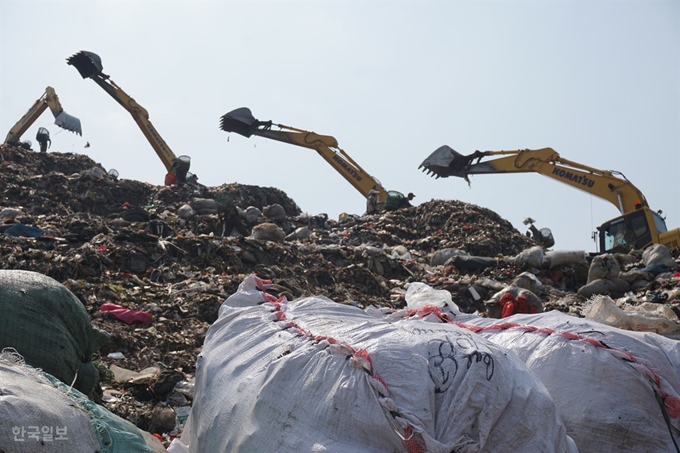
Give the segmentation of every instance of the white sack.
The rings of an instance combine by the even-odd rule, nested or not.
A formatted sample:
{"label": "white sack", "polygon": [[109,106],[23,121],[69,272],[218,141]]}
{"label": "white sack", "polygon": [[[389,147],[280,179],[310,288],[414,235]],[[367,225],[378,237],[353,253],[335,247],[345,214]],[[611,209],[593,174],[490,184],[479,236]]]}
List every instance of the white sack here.
{"label": "white sack", "polygon": [[263,223],[253,226],[251,234],[255,239],[263,241],[283,242],[285,237],[285,233],[282,228],[275,224],[271,223]]}
{"label": "white sack", "polygon": [[[37,451],[46,452],[92,453],[100,449],[100,442],[87,414],[76,407],[68,396],[58,390],[36,370],[15,362],[0,358],[0,450],[15,453],[33,453]],[[52,428],[52,441],[44,441],[44,445],[39,445],[43,433],[38,434],[39,440],[28,438],[27,429],[34,426]],[[59,429],[58,440],[53,439],[57,434],[56,429]],[[20,431],[23,426],[25,432]]]}
{"label": "white sack", "polygon": [[196,213],[193,208],[189,205],[188,204],[184,204],[178,209],[177,214],[181,219],[188,219],[194,216]]}
{"label": "white sack", "polygon": [[262,213],[256,206],[250,206],[244,210],[243,215],[244,220],[249,224],[254,224],[262,217]]}
{"label": "white sack", "polygon": [[659,244],[654,244],[643,250],[642,259],[646,267],[654,265],[661,265],[672,268],[676,268],[677,264],[675,260],[674,260],[670,251],[665,245]]}
{"label": "white sack", "polygon": [[670,308],[663,305],[647,303],[639,307],[630,307],[630,309],[624,310],[616,306],[613,300],[607,296],[600,296],[593,299],[584,309],[583,314],[587,319],[599,322],[626,330],[639,331],[646,331],[653,332],[664,335],[675,333],[680,331],[680,325],[673,321],[673,319],[677,320],[677,316]]}
{"label": "white sack", "polygon": [[655,391],[662,396],[674,427],[680,430],[680,342],[652,333],[631,332],[565,314],[558,311],[532,315],[514,315],[501,321],[469,315],[459,315],[465,325],[487,327],[476,334],[516,353],[541,380],[555,400],[559,413],[567,427],[567,433],[576,443],[581,453],[617,453],[626,452],[667,453],[675,450],[661,409],[655,397]]}
{"label": "white sack", "polygon": [[545,252],[545,261],[550,268],[552,268],[563,265],[576,264],[587,261],[588,253],[582,250],[555,250]]}
{"label": "white sack", "polygon": [[599,279],[612,279],[618,277],[620,270],[620,264],[614,257],[612,254],[601,254],[603,255],[594,256],[589,268],[587,284]]}
{"label": "white sack", "polygon": [[543,265],[543,263],[545,256],[543,248],[540,246],[535,246],[524,250],[514,257],[515,265],[521,266],[526,264],[532,267],[540,269]]}
{"label": "white sack", "polygon": [[430,262],[430,266],[435,266],[442,265],[448,261],[451,257],[461,255],[467,256],[467,253],[458,249],[450,248],[446,248],[436,251],[432,256]]}
{"label": "white sack", "polygon": [[269,219],[274,220],[285,220],[287,217],[286,210],[279,204],[277,203],[264,207],[263,211],[263,215]]}
{"label": "white sack", "polygon": [[[298,452],[369,453],[428,451],[434,453],[509,452],[577,452],[544,387],[512,353],[454,325],[414,321],[389,323],[376,319],[356,307],[336,303],[319,296],[288,302],[260,302],[273,297],[259,294],[252,288],[264,288],[251,275],[221,307],[219,319],[210,327],[197,364],[194,404],[181,441],[193,452]],[[245,298],[253,296],[251,307],[242,307]],[[230,306],[235,298],[240,308]]]}
{"label": "white sack", "polygon": [[191,203],[191,207],[200,215],[217,214],[218,210],[216,200],[212,199],[198,198],[194,198]]}

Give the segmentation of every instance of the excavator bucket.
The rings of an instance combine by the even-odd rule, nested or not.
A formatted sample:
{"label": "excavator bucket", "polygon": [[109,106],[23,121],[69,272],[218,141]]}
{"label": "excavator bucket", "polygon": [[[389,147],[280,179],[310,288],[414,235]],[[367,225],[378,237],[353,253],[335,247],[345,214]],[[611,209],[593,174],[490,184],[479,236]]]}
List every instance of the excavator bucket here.
{"label": "excavator bucket", "polygon": [[446,145],[443,145],[436,150],[420,164],[419,169],[421,169],[429,175],[437,178],[453,176],[461,177],[467,179],[467,169],[470,162],[475,156],[464,156]]}
{"label": "excavator bucket", "polygon": [[221,119],[220,128],[224,131],[229,132],[233,132],[246,137],[251,137],[253,128],[257,126],[260,122],[254,118],[250,109],[245,107],[243,107],[231,111],[222,116]]}
{"label": "excavator bucket", "polygon": [[75,67],[83,78],[91,78],[96,75],[101,73],[103,70],[101,59],[97,54],[87,51],[80,51],[67,59],[67,63]]}
{"label": "excavator bucket", "polygon": [[55,124],[60,127],[67,130],[74,132],[78,135],[82,135],[81,123],[79,119],[66,113],[67,112],[62,111],[55,119]]}

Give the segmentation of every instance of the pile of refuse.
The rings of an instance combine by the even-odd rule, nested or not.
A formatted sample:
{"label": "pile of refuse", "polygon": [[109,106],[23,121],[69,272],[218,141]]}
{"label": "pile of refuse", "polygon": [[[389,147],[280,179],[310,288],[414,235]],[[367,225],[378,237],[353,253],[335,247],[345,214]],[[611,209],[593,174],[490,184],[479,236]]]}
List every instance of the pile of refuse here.
{"label": "pile of refuse", "polygon": [[[42,385],[64,383],[59,398],[75,398],[95,418],[115,432],[134,427],[150,448],[193,441],[192,451],[272,451],[278,436],[220,437],[187,429],[187,418],[219,420],[226,415],[204,407],[217,391],[201,373],[200,361],[225,382],[263,367],[257,355],[266,349],[293,361],[295,347],[257,328],[279,312],[296,319],[299,337],[323,330],[327,339],[344,336],[359,344],[366,341],[360,330],[394,341],[394,348],[421,357],[438,337],[455,338],[456,349],[438,356],[441,363],[457,364],[456,368],[482,363],[465,381],[487,377],[491,365],[516,388],[535,393],[507,401],[505,417],[518,418],[520,408],[541,411],[541,418],[527,418],[525,430],[542,430],[559,451],[586,451],[587,423],[569,418],[576,410],[546,367],[526,369],[525,363],[552,360],[564,367],[569,360],[545,342],[528,343],[526,332],[540,329],[564,332],[574,343],[592,345],[595,341],[583,332],[598,331],[609,340],[600,342],[638,364],[657,359],[641,335],[654,335],[670,357],[665,364],[652,363],[652,403],[644,417],[660,416],[661,428],[671,431],[646,451],[666,451],[678,425],[672,388],[678,380],[659,373],[680,368],[680,352],[662,341],[680,337],[680,292],[679,251],[660,246],[622,254],[594,256],[582,250],[546,250],[491,210],[456,200],[435,200],[393,212],[371,215],[342,214],[335,220],[322,213],[308,215],[280,189],[233,184],[212,187],[183,185],[168,187],[119,178],[86,156],[68,153],[38,153],[5,145],[0,150],[0,301],[5,317],[0,320],[0,349],[0,373],[28,374]],[[506,387],[488,384],[483,397],[458,393],[458,403],[487,405],[489,412],[471,430],[478,434],[465,450],[460,439],[472,431],[450,431],[445,437],[422,419],[416,405],[417,392],[408,403],[394,398],[360,415],[355,410],[354,443],[326,445],[327,451],[380,451],[468,451],[507,451],[542,448],[531,435],[517,435],[517,444],[486,430],[503,410],[488,392],[508,391]],[[263,398],[259,403],[233,400],[232,405],[248,404],[269,423],[294,400],[291,394],[278,404],[264,397],[283,394],[280,387],[265,388],[262,381],[245,379],[242,387],[259,385]],[[215,199],[231,198],[250,234],[223,236]],[[283,430],[298,441],[279,451],[306,450],[318,441],[308,435],[314,412],[306,412],[306,422]],[[370,438],[376,412],[389,411],[390,404],[403,404],[388,422],[398,438]],[[409,343],[398,339],[422,317],[434,317],[437,333]],[[438,405],[430,417],[465,417],[447,399],[446,407]],[[386,373],[397,358],[375,352],[371,360]],[[18,445],[15,425],[0,435],[0,447]],[[229,368],[217,369],[227,347],[241,351]],[[302,356],[298,365],[281,368],[281,378],[304,379],[296,374],[307,360]],[[405,363],[393,373],[422,380],[421,371]],[[310,363],[307,372],[343,374],[347,371]],[[348,396],[338,396],[337,411],[352,411]],[[372,370],[357,354],[358,349],[372,350],[368,343],[346,354]],[[506,349],[514,351],[521,359],[500,359]],[[607,429],[591,441],[606,444]],[[414,289],[422,288],[427,304],[419,301]],[[309,387],[289,387],[284,392],[311,391]],[[563,417],[544,416],[546,411],[559,409]],[[475,348],[459,346],[473,335]],[[640,439],[645,430],[626,427]],[[218,328],[236,322],[228,334]],[[377,376],[363,393],[381,383]],[[446,385],[435,378],[438,395]],[[584,408],[594,396],[583,393]],[[495,323],[512,318],[503,330]],[[330,393],[339,389],[332,387],[313,390]],[[290,314],[279,308],[289,302]],[[222,344],[214,354],[207,347]],[[253,433],[259,424],[251,419]],[[50,288],[49,296],[38,288]]]}

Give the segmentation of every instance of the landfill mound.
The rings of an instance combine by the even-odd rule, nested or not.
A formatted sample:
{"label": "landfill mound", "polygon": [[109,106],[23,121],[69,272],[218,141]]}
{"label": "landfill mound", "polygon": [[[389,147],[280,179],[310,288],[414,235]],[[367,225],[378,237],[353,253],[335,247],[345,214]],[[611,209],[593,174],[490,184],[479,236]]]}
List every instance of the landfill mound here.
{"label": "landfill mound", "polygon": [[[319,294],[345,305],[404,308],[406,287],[413,282],[421,282],[452,292],[454,301],[464,312],[486,314],[485,302],[500,288],[530,267],[507,259],[537,244],[492,210],[455,200],[433,200],[394,212],[365,216],[342,214],[337,221],[321,213],[307,214],[280,189],[227,183],[217,187],[159,186],[115,177],[87,156],[60,152],[39,153],[5,145],[0,151],[0,218],[0,268],[37,271],[58,280],[73,292],[84,305],[93,324],[111,335],[111,342],[100,350],[102,360],[96,359],[105,393],[100,398],[107,408],[145,430],[168,436],[177,433],[176,415],[172,408],[190,405],[191,391],[174,391],[176,382],[190,382],[209,325],[216,320],[220,305],[250,273],[273,282],[268,292],[291,299]],[[218,216],[207,207],[186,220],[179,214],[183,207],[227,194],[242,211],[254,209],[263,214],[247,226],[276,225],[287,237],[283,240],[262,240],[253,235],[221,237]],[[543,307],[579,315],[586,300],[575,293],[586,281],[588,270],[581,265],[546,269],[531,269],[550,290],[543,294]],[[498,258],[494,265],[471,269],[450,264],[431,266],[432,255],[443,249],[460,250],[472,256]],[[151,315],[152,323],[126,323],[100,308],[107,303]],[[642,295],[666,291],[668,304],[677,305],[678,281],[653,281],[636,291]],[[149,230],[149,218],[158,218],[166,222],[170,233],[158,236]],[[138,379],[131,384],[117,381],[110,368],[127,370]],[[8,234],[8,226],[23,225],[23,234]],[[270,207],[280,205],[286,215]],[[153,366],[152,373],[137,373]]]}

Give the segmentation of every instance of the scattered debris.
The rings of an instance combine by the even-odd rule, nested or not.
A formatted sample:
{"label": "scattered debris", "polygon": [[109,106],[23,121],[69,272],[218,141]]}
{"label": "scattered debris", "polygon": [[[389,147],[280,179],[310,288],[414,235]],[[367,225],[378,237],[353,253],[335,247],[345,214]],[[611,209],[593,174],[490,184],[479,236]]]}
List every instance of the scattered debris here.
{"label": "scattered debris", "polygon": [[[288,300],[317,295],[360,308],[400,309],[406,307],[406,295],[411,283],[423,283],[451,294],[452,302],[464,313],[501,318],[501,296],[510,292],[515,302],[520,295],[538,311],[556,310],[583,319],[585,309],[596,297],[607,296],[622,310],[652,302],[680,314],[680,274],[676,273],[679,250],[670,250],[654,263],[644,261],[640,250],[595,259],[583,251],[553,251],[544,249],[491,210],[456,200],[434,200],[392,212],[361,216],[343,213],[338,220],[303,212],[292,199],[279,189],[233,184],[210,187],[182,185],[167,187],[114,177],[87,156],[69,153],[38,153],[7,145],[0,149],[0,268],[34,271],[59,281],[75,295],[95,328],[111,336],[92,363],[98,368],[105,407],[140,428],[160,435],[166,445],[181,432],[180,414],[192,403],[196,361],[210,325],[217,319],[220,306],[251,273],[273,282],[266,292]],[[224,195],[231,197],[252,234],[222,237],[220,219],[210,206]],[[621,290],[604,286],[585,294],[581,289],[604,278],[591,275],[591,267],[604,260],[609,263],[604,276],[622,281]],[[101,310],[101,306],[147,314],[152,323],[126,323]],[[41,235],[12,235],[5,232],[12,227],[41,230]],[[653,315],[668,316],[668,310]]]}

